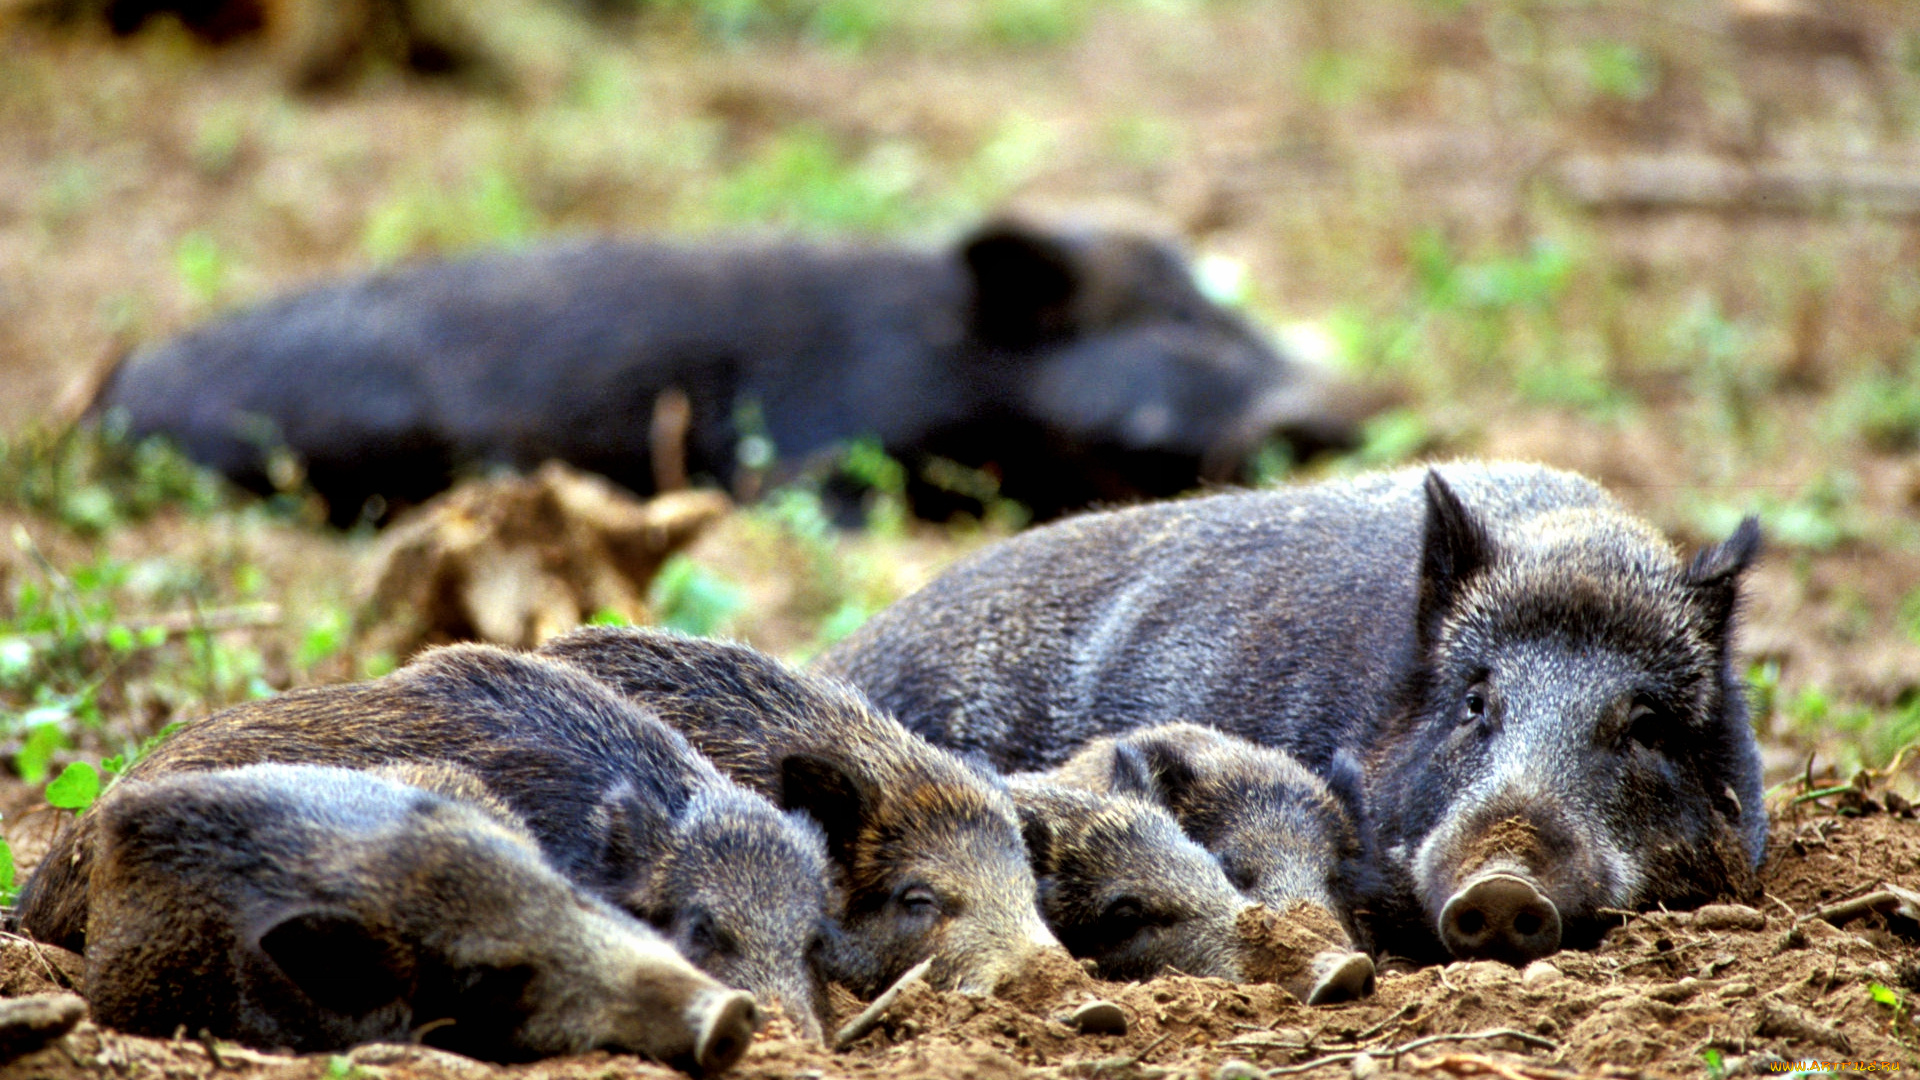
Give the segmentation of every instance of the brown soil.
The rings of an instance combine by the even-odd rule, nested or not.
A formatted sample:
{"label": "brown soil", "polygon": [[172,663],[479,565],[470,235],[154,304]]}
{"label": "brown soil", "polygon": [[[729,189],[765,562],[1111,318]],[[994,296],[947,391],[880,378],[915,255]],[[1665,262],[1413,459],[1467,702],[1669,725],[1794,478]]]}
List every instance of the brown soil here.
{"label": "brown soil", "polygon": [[[1399,0],[1108,3],[1067,43],[1029,50],[934,36],[849,52],[778,37],[715,48],[691,34],[641,32],[572,106],[536,84],[509,100],[379,74],[324,97],[289,94],[289,73],[259,44],[214,51],[163,30],[126,43],[12,25],[0,0],[0,432],[71,416],[117,354],[218,313],[376,262],[365,239],[388,218],[424,222],[408,257],[478,243],[430,211],[495,170],[515,181],[540,231],[696,232],[714,225],[710,189],[791,127],[823,132],[851,161],[904,146],[934,175],[959,174],[1010,117],[1044,127],[1050,149],[1011,194],[1017,205],[1129,211],[1249,267],[1256,312],[1273,318],[1447,316],[1459,325],[1389,372],[1431,430],[1430,453],[1526,457],[1584,471],[1689,544],[1714,538],[1700,508],[1790,499],[1833,474],[1844,478],[1833,543],[1776,538],[1746,587],[1742,657],[1778,667],[1777,702],[1758,718],[1773,783],[1819,762],[1867,758],[1856,733],[1790,713],[1780,702],[1819,689],[1842,711],[1897,708],[1919,691],[1920,461],[1911,445],[1828,431],[1827,410],[1867,377],[1907,372],[1919,325],[1920,211],[1846,194],[1860,177],[1889,179],[1882,199],[1911,198],[1920,145],[1920,30],[1909,0],[1688,0],[1604,4]],[[1920,1063],[1916,926],[1871,916],[1838,928],[1800,917],[1880,886],[1920,881],[1920,823],[1883,814],[1782,816],[1755,910],[1635,916],[1593,952],[1560,955],[1523,973],[1487,962],[1381,975],[1374,998],[1309,1009],[1280,987],[1173,977],[1136,985],[1097,984],[1072,965],[1032,973],[995,1000],[910,988],[874,1033],[838,1054],[768,1031],[735,1073],[744,1077],[1233,1077],[1325,1059],[1310,1076],[1632,1074],[1696,1077],[1776,1057]],[[351,651],[304,669],[292,662],[307,611],[341,609],[378,557],[370,543],[281,522],[163,515],[87,541],[27,512],[0,508],[0,587],[37,579],[21,536],[54,567],[163,557],[220,571],[257,570],[285,625],[233,631],[262,653],[266,686],[352,678],[361,671]],[[1598,413],[1518,393],[1513,350],[1484,358],[1457,313],[1419,309],[1420,236],[1481,264],[1566,233],[1589,269],[1557,299],[1567,335],[1546,354],[1595,353],[1634,408]],[[0,1077],[214,1080],[217,1076],[321,1079],[670,1076],[666,1069],[599,1054],[502,1069],[420,1048],[374,1047],[301,1059],[82,1027],[58,1045],[0,1070]],[[816,646],[820,620],[852,589],[822,586],[821,555],[749,515],[730,515],[700,538],[691,557],[746,587],[748,613],[726,631],[788,656]],[[1666,155],[1714,185],[1728,164],[1800,169],[1819,204],[1672,189],[1654,206],[1578,181],[1608,163]],[[920,583],[984,536],[920,530],[901,538],[841,538],[836,551],[875,605]],[[131,675],[108,680],[92,759],[242,691],[151,688]],[[77,959],[0,939],[0,997],[57,990],[75,982]],[[11,778],[0,781],[0,805],[17,858],[30,866],[60,814]],[[1125,1036],[1079,1036],[1062,1018],[1092,995],[1118,1004],[1130,1021]],[[1648,85],[1607,88],[1600,76],[1619,45]],[[221,256],[197,289],[182,263],[198,237]],[[1542,329],[1521,312],[1494,328],[1523,338]],[[1739,363],[1715,359],[1709,331],[1728,334]],[[1899,1015],[1871,997],[1875,982],[1903,996]],[[1515,1035],[1395,1047],[1495,1028]],[[590,106],[599,81],[627,94]],[[1914,796],[1914,768],[1889,781]]]}
{"label": "brown soil", "polygon": [[1249,980],[1279,984],[1304,1001],[1315,976],[1315,957],[1330,951],[1351,952],[1350,938],[1335,916],[1324,907],[1297,901],[1281,913],[1264,907],[1250,908],[1240,916],[1236,929],[1256,948],[1246,973]]}
{"label": "brown soil", "polygon": [[[1371,1073],[1542,1078],[1559,1075],[1700,1077],[1713,1050],[1726,1071],[1765,1071],[1773,1060],[1884,1061],[1920,1068],[1920,1032],[1911,1009],[1920,996],[1920,924],[1873,914],[1838,927],[1807,916],[1837,901],[1920,877],[1920,821],[1880,813],[1864,818],[1786,815],[1775,827],[1763,896],[1754,908],[1724,905],[1693,912],[1653,912],[1630,917],[1593,952],[1565,952],[1520,971],[1494,961],[1382,974],[1375,996],[1340,1006],[1305,1007],[1280,986],[1172,976],[1135,984],[1099,983],[1071,963],[1034,973],[997,997],[983,998],[909,986],[874,1031],[840,1054],[793,1038],[784,1020],[774,1020],[734,1073],[746,1080],[906,1077],[1224,1078],[1322,1061],[1304,1073],[1325,1078]],[[11,1077],[207,1080],[215,1076],[258,1077],[464,1078],[673,1076],[669,1071],[628,1058],[596,1054],[510,1067],[486,1065],[419,1047],[370,1046],[343,1055],[294,1058],[183,1039],[141,1039],[83,1024],[62,1042],[0,1071]],[[12,940],[0,948],[0,988],[8,997],[63,988],[76,980],[76,957]],[[1117,1003],[1129,1022],[1123,1035],[1081,1035],[1067,1020],[1073,1009],[1094,997]],[[1872,985],[1888,987],[1906,1003],[1899,1015],[1873,998]],[[861,1007],[850,996],[837,996],[842,1021]]]}

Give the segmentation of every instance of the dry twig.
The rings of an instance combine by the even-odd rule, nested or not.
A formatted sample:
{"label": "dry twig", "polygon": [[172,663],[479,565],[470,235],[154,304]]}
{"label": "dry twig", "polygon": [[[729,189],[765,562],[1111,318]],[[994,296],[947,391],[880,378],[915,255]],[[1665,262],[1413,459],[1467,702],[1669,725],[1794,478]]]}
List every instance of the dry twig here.
{"label": "dry twig", "polygon": [[1435,1059],[1411,1061],[1407,1064],[1413,1070],[1423,1072],[1444,1072],[1457,1076],[1494,1075],[1506,1080],[1578,1080],[1580,1074],[1519,1063],[1506,1063],[1480,1055],[1462,1053],[1445,1055]]}
{"label": "dry twig", "polygon": [[[1442,1042],[1473,1041],[1500,1038],[1509,1038],[1553,1052],[1559,1052],[1559,1044],[1543,1037],[1514,1029],[1506,1028],[1470,1033],[1439,1034],[1416,1039],[1397,1046],[1366,1050],[1349,1051],[1328,1055],[1298,1064],[1274,1068],[1264,1073],[1268,1078],[1300,1073],[1324,1066],[1350,1062],[1361,1056],[1386,1057],[1392,1059],[1398,1068],[1398,1057],[1418,1048]],[[1528,1080],[1524,1076],[1512,1080]]]}
{"label": "dry twig", "polygon": [[834,1038],[832,1046],[837,1050],[844,1049],[876,1028],[890,1008],[909,984],[923,980],[932,963],[931,957],[912,967],[875,999],[870,1005],[841,1028]]}

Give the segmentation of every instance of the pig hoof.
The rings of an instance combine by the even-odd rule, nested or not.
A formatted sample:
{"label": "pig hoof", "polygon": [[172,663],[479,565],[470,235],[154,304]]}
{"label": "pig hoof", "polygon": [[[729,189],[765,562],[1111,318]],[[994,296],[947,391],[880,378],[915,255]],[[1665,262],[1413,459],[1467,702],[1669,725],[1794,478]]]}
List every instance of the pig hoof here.
{"label": "pig hoof", "polygon": [[1442,938],[1456,959],[1497,959],[1518,967],[1559,950],[1562,923],[1556,906],[1530,882],[1513,874],[1494,873],[1476,880],[1450,898],[1441,914]]}
{"label": "pig hoof", "polygon": [[73,994],[43,994],[0,1002],[0,1065],[39,1050],[63,1036],[88,1014],[86,1003]]}
{"label": "pig hoof", "polygon": [[1126,1016],[1119,1006],[1103,1000],[1091,1000],[1075,1009],[1071,1016],[1071,1023],[1081,1034],[1094,1035],[1125,1035],[1128,1028]]}
{"label": "pig hoof", "polygon": [[1375,965],[1366,953],[1330,951],[1315,955],[1313,966],[1315,978],[1306,1000],[1309,1005],[1331,1004],[1354,1000],[1371,995],[1375,982]]}
{"label": "pig hoof", "polygon": [[745,1052],[752,1039],[758,1020],[755,1002],[750,994],[736,991],[720,995],[702,1025],[695,1049],[694,1062],[698,1073],[704,1075],[723,1071],[735,1063]]}

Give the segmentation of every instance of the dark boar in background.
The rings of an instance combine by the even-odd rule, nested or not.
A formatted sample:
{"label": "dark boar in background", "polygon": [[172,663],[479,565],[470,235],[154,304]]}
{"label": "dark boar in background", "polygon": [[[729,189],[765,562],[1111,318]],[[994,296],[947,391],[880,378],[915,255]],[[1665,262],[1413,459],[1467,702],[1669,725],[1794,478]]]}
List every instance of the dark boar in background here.
{"label": "dark boar in background", "polygon": [[937,986],[985,993],[1025,973],[1060,946],[1036,909],[1036,886],[1016,809],[1000,781],[911,734],[849,686],[797,672],[748,647],[632,628],[586,627],[548,642],[539,653],[583,669],[656,712],[736,781],[790,810],[802,810],[820,822],[835,869],[840,929],[827,953],[826,971],[862,995],[874,995],[923,959],[934,958],[927,979]]}
{"label": "dark boar in background", "polygon": [[1518,962],[1597,939],[1605,909],[1687,905],[1751,889],[1767,835],[1758,754],[1732,652],[1739,579],[1759,548],[1754,521],[1685,561],[1669,542],[1586,479],[1536,465],[1459,463],[1076,517],[987,549],[883,613],[821,659],[821,670],[846,678],[928,740],[1012,770],[1051,767],[1093,737],[1189,718],[1289,752],[1322,777],[1336,777],[1343,754],[1359,763],[1367,847],[1382,882],[1354,905],[1376,948],[1420,959],[1492,957]]}
{"label": "dark boar in background", "polygon": [[1352,440],[1356,418],[1348,395],[1323,373],[1274,351],[1244,320],[1201,296],[1181,255],[1155,240],[1109,232],[1057,233],[1004,222],[988,226],[947,252],[781,245],[704,247],[602,241],[566,244],[379,273],[284,298],[135,352],[108,379],[92,409],[123,410],[134,434],[170,434],[195,458],[256,489],[270,489],[276,448],[288,449],[342,524],[394,501],[416,501],[446,486],[456,473],[504,465],[528,470],[553,457],[602,474],[642,494],[692,475],[735,486],[745,439],[769,441],[783,469],[802,469],[847,441],[869,436],[910,467],[912,500],[921,515],[944,518],[968,498],[925,482],[922,466],[939,458],[998,476],[999,494],[1026,504],[1042,519],[1094,501],[1177,494],[1206,479],[1231,479],[1248,453],[1278,433],[1303,452]]}
{"label": "dark boar in background", "polygon": [[646,925],[580,892],[546,863],[537,845],[511,818],[370,772],[310,766],[257,765],[121,783],[91,809],[93,853],[86,984],[95,1020],[136,1033],[166,1038],[183,1027],[257,1047],[311,1053],[371,1042],[422,1042],[483,1059],[510,1061],[599,1049],[643,1054],[697,1074],[722,1070],[736,1061],[753,1037],[753,999],[698,972]]}
{"label": "dark boar in background", "polygon": [[[804,1032],[817,1036],[824,997],[815,961],[827,931],[827,867],[822,839],[812,824],[731,783],[658,719],[571,667],[488,646],[464,645],[435,650],[386,677],[359,683],[299,690],[229,708],[183,728],[128,770],[128,781],[269,762],[359,768],[432,768],[471,778],[471,786],[525,824],[556,869],[584,888],[655,926],[691,960],[716,978],[787,1006]],[[19,924],[36,938],[90,954],[90,871],[100,816],[87,813],[62,830],[22,891]]]}

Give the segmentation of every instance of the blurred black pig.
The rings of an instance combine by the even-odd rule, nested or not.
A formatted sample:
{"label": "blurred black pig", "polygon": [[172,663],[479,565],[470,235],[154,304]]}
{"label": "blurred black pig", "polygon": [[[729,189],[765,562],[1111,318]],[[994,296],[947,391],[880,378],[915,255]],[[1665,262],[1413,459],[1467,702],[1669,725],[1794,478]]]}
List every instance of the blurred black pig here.
{"label": "blurred black pig", "polygon": [[134,435],[167,433],[200,461],[259,491],[303,473],[342,524],[439,491],[461,472],[563,459],[643,493],[703,477],[738,490],[824,466],[847,441],[869,437],[909,467],[908,493],[918,514],[938,519],[979,504],[982,485],[1046,518],[1092,502],[1172,495],[1206,480],[1231,480],[1252,449],[1279,434],[1300,454],[1353,441],[1355,399],[1326,373],[1275,351],[1245,320],[1202,297],[1182,256],[1165,243],[1111,231],[1058,232],[1005,221],[987,225],[947,252],[785,245],[698,246],[602,241],[570,243],[379,273],[293,295],[133,353],[113,372],[92,405],[96,414],[122,409]]}

